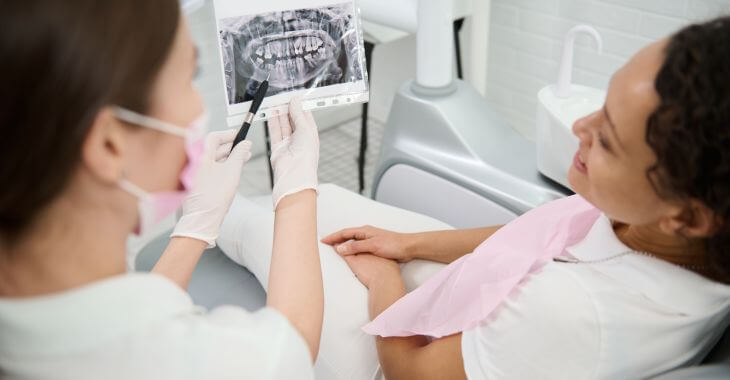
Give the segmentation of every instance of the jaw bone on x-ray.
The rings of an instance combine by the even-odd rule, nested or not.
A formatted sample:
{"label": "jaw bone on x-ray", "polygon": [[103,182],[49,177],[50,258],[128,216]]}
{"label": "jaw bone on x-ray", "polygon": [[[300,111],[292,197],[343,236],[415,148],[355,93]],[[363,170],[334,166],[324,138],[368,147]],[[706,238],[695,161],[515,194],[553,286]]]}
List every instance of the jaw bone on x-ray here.
{"label": "jaw bone on x-ray", "polygon": [[295,92],[307,99],[318,99],[324,97],[368,93],[362,53],[362,41],[354,1],[334,4],[313,8],[277,11],[248,15],[220,18],[218,22],[224,75],[229,106],[249,101],[262,81],[270,75],[267,97],[270,107],[288,102],[290,97],[274,96]]}

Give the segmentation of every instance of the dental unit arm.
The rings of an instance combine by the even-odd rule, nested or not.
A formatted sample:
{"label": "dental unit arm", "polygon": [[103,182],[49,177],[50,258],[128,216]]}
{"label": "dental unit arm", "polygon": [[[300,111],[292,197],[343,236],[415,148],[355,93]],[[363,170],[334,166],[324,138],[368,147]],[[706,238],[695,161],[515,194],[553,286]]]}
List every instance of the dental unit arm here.
{"label": "dental unit arm", "polygon": [[431,216],[460,228],[506,223],[521,214],[541,204],[565,195],[570,192],[540,175],[536,167],[536,145],[522,136],[501,119],[481,95],[470,84],[454,79],[453,55],[452,1],[419,0],[418,7],[417,61],[417,79],[403,85],[396,95],[385,130],[383,142],[374,181],[372,197],[376,200]]}

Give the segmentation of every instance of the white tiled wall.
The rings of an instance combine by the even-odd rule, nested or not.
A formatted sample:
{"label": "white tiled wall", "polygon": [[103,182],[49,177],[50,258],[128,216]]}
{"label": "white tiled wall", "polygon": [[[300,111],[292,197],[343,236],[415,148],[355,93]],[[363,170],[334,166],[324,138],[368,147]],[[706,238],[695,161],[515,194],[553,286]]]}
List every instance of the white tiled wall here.
{"label": "white tiled wall", "polygon": [[[730,0],[492,0],[489,51],[487,97],[500,114],[525,136],[534,139],[535,127],[536,92],[541,88],[555,81],[562,50],[562,39],[570,27],[580,23],[592,24],[598,29],[604,39],[604,51],[602,55],[597,54],[590,38],[583,36],[577,38],[573,78],[575,82],[605,89],[612,73],[640,48],[650,42],[667,35],[690,22],[730,13]],[[377,46],[374,54],[371,93],[371,118],[385,122],[394,94],[403,82],[415,76],[415,38],[410,36],[391,43]],[[218,58],[211,0],[207,0],[203,9],[190,16],[190,27],[201,52],[202,76],[198,82],[210,109],[213,128],[222,129],[225,123],[225,102]],[[358,116],[358,106],[350,109],[315,113],[321,128]],[[462,36],[467,75],[469,60],[468,21]],[[251,136],[261,149],[262,128],[253,127]]]}
{"label": "white tiled wall", "polygon": [[597,54],[591,38],[585,36],[577,38],[573,77],[574,82],[605,89],[611,74],[639,49],[650,42],[668,35],[687,23],[730,13],[730,0],[492,0],[489,55],[487,98],[512,125],[528,138],[534,139],[535,127],[536,94],[538,90],[556,80],[563,45],[562,38],[571,27],[580,23],[592,24],[598,29],[604,39],[604,51],[602,55]]}

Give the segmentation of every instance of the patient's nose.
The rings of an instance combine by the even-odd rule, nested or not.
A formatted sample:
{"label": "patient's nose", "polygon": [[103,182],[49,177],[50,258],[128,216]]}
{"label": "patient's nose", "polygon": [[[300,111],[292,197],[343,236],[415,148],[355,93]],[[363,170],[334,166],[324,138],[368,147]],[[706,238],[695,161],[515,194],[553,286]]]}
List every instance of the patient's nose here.
{"label": "patient's nose", "polygon": [[579,119],[574,122],[572,129],[574,135],[577,136],[581,144],[590,147],[592,142],[592,134],[591,132],[593,124],[595,124],[600,115],[601,114],[597,111]]}

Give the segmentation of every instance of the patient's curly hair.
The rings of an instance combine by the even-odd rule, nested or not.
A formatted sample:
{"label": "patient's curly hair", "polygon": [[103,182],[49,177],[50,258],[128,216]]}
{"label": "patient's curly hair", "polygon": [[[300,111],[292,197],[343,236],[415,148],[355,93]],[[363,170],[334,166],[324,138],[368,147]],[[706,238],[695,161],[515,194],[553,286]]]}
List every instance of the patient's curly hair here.
{"label": "patient's curly hair", "polygon": [[724,16],[704,23],[691,25],[680,30],[670,38],[665,51],[665,60],[655,80],[655,88],[660,98],[660,105],[651,115],[647,123],[646,140],[657,156],[657,163],[647,171],[647,175],[655,188],[662,197],[699,200],[715,212],[721,226],[715,234],[705,240],[706,261],[713,278],[730,283],[730,16]]}

